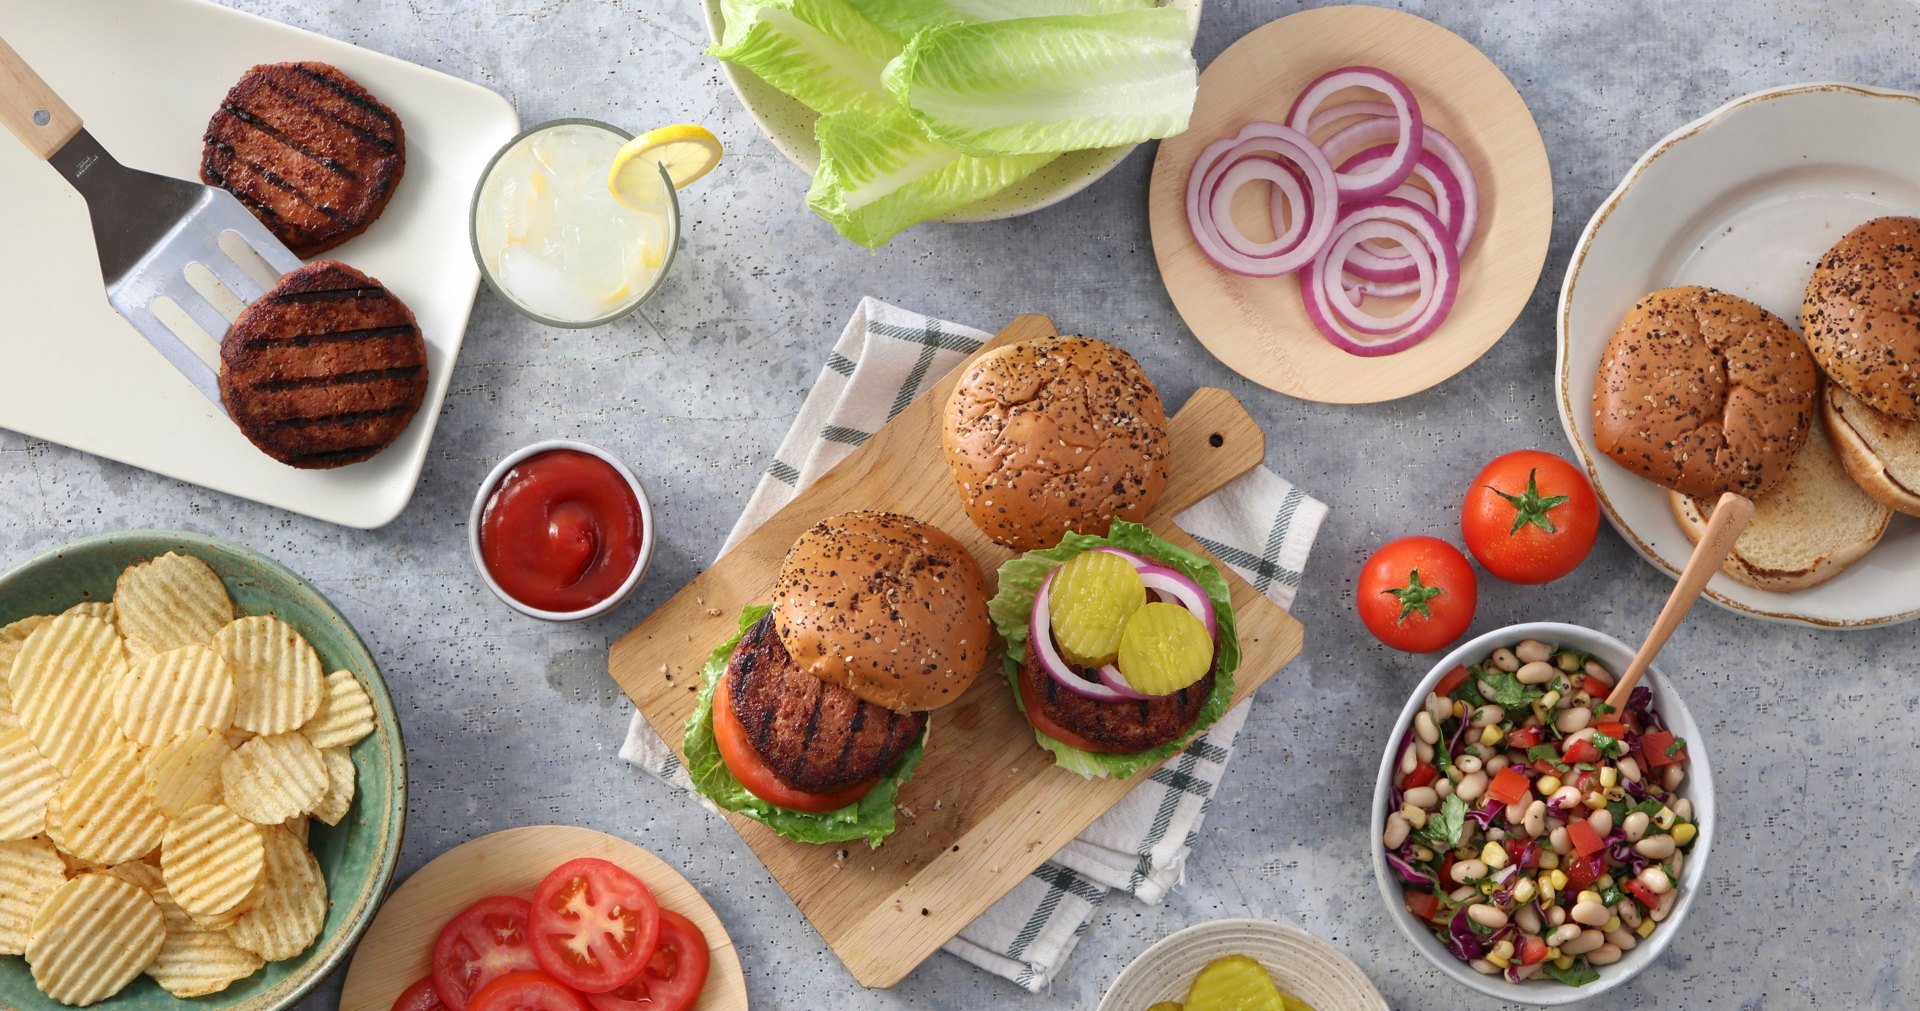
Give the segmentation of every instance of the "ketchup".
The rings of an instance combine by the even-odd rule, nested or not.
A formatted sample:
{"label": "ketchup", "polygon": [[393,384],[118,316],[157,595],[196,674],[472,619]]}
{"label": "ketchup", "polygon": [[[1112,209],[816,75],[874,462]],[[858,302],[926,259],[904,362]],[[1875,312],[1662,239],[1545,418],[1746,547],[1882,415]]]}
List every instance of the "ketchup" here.
{"label": "ketchup", "polygon": [[643,536],[643,522],[637,498],[623,474],[603,459],[577,450],[557,449],[536,454],[516,464],[498,481],[483,510],[479,535],[480,550],[488,572],[504,592],[524,604],[543,611],[570,612],[588,608],[614,595],[636,567]]}

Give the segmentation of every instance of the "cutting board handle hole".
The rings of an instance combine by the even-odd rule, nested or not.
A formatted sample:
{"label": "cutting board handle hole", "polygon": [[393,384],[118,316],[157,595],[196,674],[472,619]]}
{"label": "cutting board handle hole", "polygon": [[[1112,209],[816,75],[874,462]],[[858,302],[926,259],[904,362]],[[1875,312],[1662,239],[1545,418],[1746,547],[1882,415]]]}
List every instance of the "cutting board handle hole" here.
{"label": "cutting board handle hole", "polygon": [[32,115],[32,122],[37,126],[45,126],[49,124],[51,117],[47,109],[36,109]]}
{"label": "cutting board handle hole", "polygon": [[1213,433],[1208,440],[1209,445],[1214,448],[1221,448],[1224,444],[1224,437],[1219,433]]}

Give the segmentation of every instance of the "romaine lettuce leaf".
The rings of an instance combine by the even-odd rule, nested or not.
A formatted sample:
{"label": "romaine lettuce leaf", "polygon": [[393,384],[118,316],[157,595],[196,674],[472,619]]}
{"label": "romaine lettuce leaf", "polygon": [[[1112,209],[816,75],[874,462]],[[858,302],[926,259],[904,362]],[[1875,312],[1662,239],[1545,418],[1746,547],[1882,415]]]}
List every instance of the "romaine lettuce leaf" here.
{"label": "romaine lettuce leaf", "polygon": [[697,698],[696,709],[687,723],[683,749],[688,772],[697,790],[720,807],[757,819],[782,835],[802,842],[819,843],[864,839],[875,849],[896,829],[895,803],[902,784],[912,778],[923,753],[926,735],[912,745],[860,801],[834,811],[817,814],[793,811],[770,804],[745,789],[725,765],[713,734],[712,709],[714,692],[740,639],[771,607],[756,604],[743,609],[736,634],[712,652],[702,671],[704,683]]}
{"label": "romaine lettuce leaf", "polygon": [[1156,7],[1106,14],[1053,16],[935,26],[917,33],[884,70],[886,88],[937,139],[968,153],[983,156],[1059,152],[1124,145],[1178,134],[1187,128],[1197,91],[1197,68],[1191,53],[1186,11],[1175,8]]}
{"label": "romaine lettuce leaf", "polygon": [[725,24],[721,42],[707,53],[743,67],[821,114],[849,111],[881,116],[896,107],[880,80],[887,62],[902,51],[903,39],[876,26],[845,0],[725,0],[721,8]]}
{"label": "romaine lettuce leaf", "polygon": [[1174,754],[1223,715],[1229,707],[1234,689],[1233,673],[1241,659],[1228,584],[1218,569],[1208,560],[1159,537],[1143,525],[1115,519],[1106,536],[1068,533],[1055,548],[1032,551],[1003,563],[998,572],[998,591],[988,604],[995,627],[1005,641],[1004,669],[1018,706],[1025,712],[1017,681],[1025,656],[1033,597],[1052,570],[1074,556],[1097,547],[1112,546],[1155,559],[1197,581],[1215,606],[1219,631],[1214,686],[1191,730],[1178,740],[1137,755],[1099,754],[1078,749],[1034,730],[1037,742],[1055,756],[1057,765],[1088,777],[1126,778]]}
{"label": "romaine lettuce leaf", "polygon": [[1155,0],[848,0],[876,25],[905,39],[922,29],[955,22],[971,23],[1063,14],[1098,14],[1155,7]]}
{"label": "romaine lettuce leaf", "polygon": [[1016,183],[1056,157],[1050,154],[976,158],[930,139],[909,114],[897,109],[879,118],[855,111],[820,117],[815,127],[822,157],[808,196],[808,204],[848,240],[875,249],[905,228],[978,201]]}

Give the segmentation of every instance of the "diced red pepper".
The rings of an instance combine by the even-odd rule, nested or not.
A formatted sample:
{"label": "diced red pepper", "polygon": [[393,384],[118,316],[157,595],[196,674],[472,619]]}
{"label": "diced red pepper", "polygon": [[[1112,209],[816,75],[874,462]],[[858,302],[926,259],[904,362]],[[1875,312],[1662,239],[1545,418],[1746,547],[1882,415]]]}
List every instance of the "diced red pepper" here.
{"label": "diced red pepper", "polygon": [[1555,764],[1543,759],[1537,759],[1529,763],[1529,767],[1535,772],[1542,776],[1553,775],[1558,776],[1558,769]]}
{"label": "diced red pepper", "polygon": [[1566,870],[1568,882],[1563,892],[1577,893],[1586,889],[1603,874],[1604,858],[1601,854],[1583,859],[1575,859]]}
{"label": "diced red pepper", "polygon": [[1434,691],[1444,698],[1449,697],[1466,681],[1470,674],[1466,666],[1462,665],[1456,667],[1445,675],[1436,686]]}
{"label": "diced red pepper", "polygon": [[1506,842],[1510,865],[1516,867],[1521,871],[1530,871],[1538,865],[1539,846],[1531,840],[1523,838],[1510,838]]}
{"label": "diced red pepper", "polygon": [[1410,789],[1430,785],[1437,777],[1437,769],[1434,765],[1422,762],[1416,764],[1415,769],[1404,777],[1402,783],[1403,789]]}
{"label": "diced red pepper", "polygon": [[1495,776],[1487,788],[1486,796],[1504,805],[1511,805],[1527,796],[1531,788],[1531,783],[1525,775],[1509,766],[1501,769]]}
{"label": "diced red pepper", "polygon": [[1406,889],[1403,894],[1407,908],[1415,917],[1423,921],[1432,921],[1437,913],[1439,906],[1439,899],[1432,891],[1419,889]]}
{"label": "diced red pepper", "polygon": [[1674,744],[1675,739],[1669,731],[1655,731],[1641,736],[1642,751],[1646,762],[1651,768],[1658,768],[1685,761],[1687,757],[1684,745],[1672,755],[1667,754]]}
{"label": "diced red pepper", "polygon": [[1449,850],[1443,858],[1439,874],[1439,879],[1445,887],[1452,887],[1452,881],[1451,870],[1457,861],[1453,853]]}
{"label": "diced red pepper", "polygon": [[1591,763],[1596,761],[1601,757],[1599,751],[1584,737],[1563,747],[1562,755],[1563,761],[1568,764]]}
{"label": "diced red pepper", "polygon": [[1626,729],[1624,724],[1620,722],[1604,722],[1594,725],[1596,733],[1605,735],[1617,740],[1624,740],[1626,736]]}
{"label": "diced red pepper", "polygon": [[1595,699],[1605,699],[1611,691],[1611,686],[1597,678],[1589,675],[1584,678],[1582,689],[1589,695]]}
{"label": "diced red pepper", "polygon": [[1641,905],[1650,910],[1659,904],[1660,897],[1649,888],[1636,878],[1627,880],[1622,887],[1636,899]]}
{"label": "diced red pepper", "polygon": [[1590,770],[1578,770],[1567,779],[1566,783],[1573,786],[1584,794],[1591,791],[1596,781],[1596,775]]}
{"label": "diced red pepper", "polygon": [[1520,728],[1507,734],[1506,743],[1509,748],[1524,750],[1540,744],[1545,740],[1545,733],[1542,727],[1536,725]]}
{"label": "diced red pepper", "polygon": [[1533,965],[1543,961],[1548,957],[1549,947],[1543,938],[1537,935],[1523,935],[1519,953],[1521,964],[1526,965]]}
{"label": "diced red pepper", "polygon": [[1582,857],[1590,857],[1605,850],[1606,846],[1604,841],[1585,819],[1569,821],[1566,827],[1568,840]]}

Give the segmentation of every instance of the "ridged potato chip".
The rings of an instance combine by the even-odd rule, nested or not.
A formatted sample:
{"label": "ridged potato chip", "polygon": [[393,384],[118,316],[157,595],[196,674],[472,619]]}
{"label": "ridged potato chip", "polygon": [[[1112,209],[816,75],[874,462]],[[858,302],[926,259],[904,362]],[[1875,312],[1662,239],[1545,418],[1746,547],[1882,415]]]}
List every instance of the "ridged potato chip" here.
{"label": "ridged potato chip", "polygon": [[206,729],[189,731],[147,753],[144,771],[147,792],[159,809],[169,817],[176,817],[191,808],[220,798],[220,767],[233,750],[222,735]]}
{"label": "ridged potato chip", "polygon": [[237,727],[229,727],[222,735],[230,749],[236,748],[257,736],[253,731],[241,729]]}
{"label": "ridged potato chip", "polygon": [[52,844],[43,838],[0,842],[0,954],[17,955],[25,952],[35,914],[46,898],[66,882],[66,866]]}
{"label": "ridged potato chip", "polygon": [[113,688],[110,710],[124,736],[146,747],[158,746],[196,727],[223,732],[231,725],[236,696],[234,680],[224,657],[205,645],[187,645],[135,662]]}
{"label": "ridged potato chip", "polygon": [[163,836],[160,866],[171,898],[190,915],[213,919],[241,907],[259,882],[265,858],[261,827],[239,817],[223,804],[207,804],[192,809],[170,823]]}
{"label": "ridged potato chip", "polygon": [[221,784],[224,803],[240,816],[261,825],[275,826],[310,809],[324,796],[331,783],[322,755],[304,736],[294,732],[256,737],[237,748],[221,764]]}
{"label": "ridged potato chip", "polygon": [[4,680],[20,648],[32,631],[51,619],[53,615],[36,615],[20,619],[0,627],[0,680]]}
{"label": "ridged potato chip", "polygon": [[62,780],[60,773],[38,751],[21,728],[0,728],[0,840],[23,840],[45,831],[47,806]]}
{"label": "ridged potato chip", "polygon": [[216,634],[211,645],[228,659],[238,692],[233,725],[260,734],[278,734],[298,729],[317,712],[325,689],[324,674],[317,655],[297,630],[272,616],[252,616],[233,621]]}
{"label": "ridged potato chip", "polygon": [[266,857],[260,888],[253,906],[227,930],[228,936],[240,946],[272,962],[293,957],[306,950],[318,936],[324,923],[328,898],[326,886],[318,862],[308,849],[284,828],[273,826],[263,829]]}
{"label": "ridged potato chip", "polygon": [[347,747],[330,747],[322,750],[322,757],[328,771],[330,783],[328,791],[309,813],[329,826],[337,825],[350,808],[356,790],[356,768]]}
{"label": "ridged potato chip", "polygon": [[73,605],[61,613],[65,615],[84,615],[98,619],[110,625],[115,625],[116,611],[112,601],[89,601]]}
{"label": "ridged potato chip", "polygon": [[147,659],[161,652],[144,640],[137,637],[123,637],[122,641],[131,663]]}
{"label": "ridged potato chip", "polygon": [[65,853],[103,867],[140,858],[160,844],[168,821],[145,788],[144,755],[131,741],[115,740],[83,763],[57,789],[47,807],[47,836]]}
{"label": "ridged potato chip", "polygon": [[15,714],[37,747],[59,771],[71,775],[81,762],[118,736],[108,712],[108,697],[117,680],[127,669],[125,652],[113,627],[100,619],[78,614],[63,614],[36,627],[22,645],[8,677]]}
{"label": "ridged potato chip", "polygon": [[187,998],[218,992],[258,970],[264,963],[260,957],[235,945],[222,929],[212,931],[199,925],[172,899],[159,869],[145,862],[116,865],[110,873],[146,890],[161,909],[168,936],[154,960],[144,971],[161,986],[176,997]]}
{"label": "ridged potato chip", "polygon": [[115,621],[123,637],[140,640],[162,653],[188,644],[205,644],[234,618],[234,608],[222,580],[204,561],[194,557],[170,552],[152,560],[126,568],[117,579],[114,596]]}
{"label": "ridged potato chip", "polygon": [[325,679],[325,695],[316,713],[301,729],[316,747],[323,749],[354,744],[372,732],[375,725],[375,716],[370,697],[352,672],[342,669],[327,675]]}
{"label": "ridged potato chip", "polygon": [[310,832],[310,817],[306,815],[301,815],[291,819],[281,825],[285,829],[304,845],[309,844]]}
{"label": "ridged potato chip", "polygon": [[64,883],[49,896],[35,915],[25,955],[36,985],[50,997],[70,1006],[88,1006],[119,992],[151,963],[164,943],[166,928],[161,909],[144,888],[105,872],[83,874]]}

